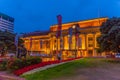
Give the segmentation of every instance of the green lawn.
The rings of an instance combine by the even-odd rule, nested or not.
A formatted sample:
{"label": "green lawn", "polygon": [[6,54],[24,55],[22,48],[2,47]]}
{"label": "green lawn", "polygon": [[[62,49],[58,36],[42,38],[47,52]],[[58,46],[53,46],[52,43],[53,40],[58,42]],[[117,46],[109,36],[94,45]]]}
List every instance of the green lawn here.
{"label": "green lawn", "polygon": [[70,76],[75,75],[76,70],[78,69],[87,68],[91,68],[99,66],[103,64],[104,60],[102,59],[97,59],[89,58],[86,58],[78,60],[71,62],[67,63],[54,67],[43,71],[37,72],[33,74],[21,76],[27,79],[25,80],[52,80],[52,79],[61,77],[66,76]]}

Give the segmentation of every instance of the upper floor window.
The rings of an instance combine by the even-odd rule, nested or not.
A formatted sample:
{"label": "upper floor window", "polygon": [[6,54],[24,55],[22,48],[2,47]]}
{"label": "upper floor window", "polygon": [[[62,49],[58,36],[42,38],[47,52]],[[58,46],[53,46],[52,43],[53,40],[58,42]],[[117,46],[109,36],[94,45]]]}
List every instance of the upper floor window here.
{"label": "upper floor window", "polygon": [[93,41],[93,37],[88,37],[88,41]]}
{"label": "upper floor window", "polygon": [[88,44],[88,47],[93,47],[93,44]]}

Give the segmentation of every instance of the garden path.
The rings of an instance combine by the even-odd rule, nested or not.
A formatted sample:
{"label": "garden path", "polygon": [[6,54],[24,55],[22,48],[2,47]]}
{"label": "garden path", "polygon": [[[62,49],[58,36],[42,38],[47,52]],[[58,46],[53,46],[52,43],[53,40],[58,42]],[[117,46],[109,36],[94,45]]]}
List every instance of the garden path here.
{"label": "garden path", "polygon": [[26,80],[23,78],[18,77],[20,76],[15,76],[15,75],[10,73],[6,71],[0,71],[0,80]]}

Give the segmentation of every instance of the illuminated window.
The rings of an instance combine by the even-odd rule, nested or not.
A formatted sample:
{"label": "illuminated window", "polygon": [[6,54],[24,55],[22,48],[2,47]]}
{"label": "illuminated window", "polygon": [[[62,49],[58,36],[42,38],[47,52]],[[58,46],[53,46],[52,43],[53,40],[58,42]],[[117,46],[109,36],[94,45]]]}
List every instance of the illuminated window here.
{"label": "illuminated window", "polygon": [[93,37],[88,37],[88,41],[93,41]]}
{"label": "illuminated window", "polygon": [[88,44],[88,47],[93,47],[93,44]]}
{"label": "illuminated window", "polygon": [[88,47],[93,47],[93,37],[88,37]]}

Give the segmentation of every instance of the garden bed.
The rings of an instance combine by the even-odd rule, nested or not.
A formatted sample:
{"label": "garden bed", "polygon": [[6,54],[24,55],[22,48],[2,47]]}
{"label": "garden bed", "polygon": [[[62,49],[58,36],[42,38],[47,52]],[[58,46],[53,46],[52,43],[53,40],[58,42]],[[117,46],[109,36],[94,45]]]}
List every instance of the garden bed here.
{"label": "garden bed", "polygon": [[0,70],[3,71],[9,71],[13,73],[18,76],[21,75],[26,72],[32,70],[36,68],[38,68],[53,64],[56,64],[69,61],[74,60],[79,58],[81,57],[75,58],[73,58],[65,60],[63,60],[59,61],[61,60],[51,61],[42,62],[42,59],[39,57],[30,57],[25,59],[24,57],[23,59],[11,58],[7,59],[5,58],[0,61]]}
{"label": "garden bed", "polygon": [[63,62],[71,61],[77,59],[81,58],[79,56],[78,58],[74,58],[66,60],[58,61],[60,60],[52,61],[43,62],[41,63],[32,65],[24,67],[24,68],[19,69],[15,71],[14,70],[14,74],[19,76],[20,75],[21,75],[26,72],[32,70],[36,68],[42,67],[53,64],[57,64]]}

